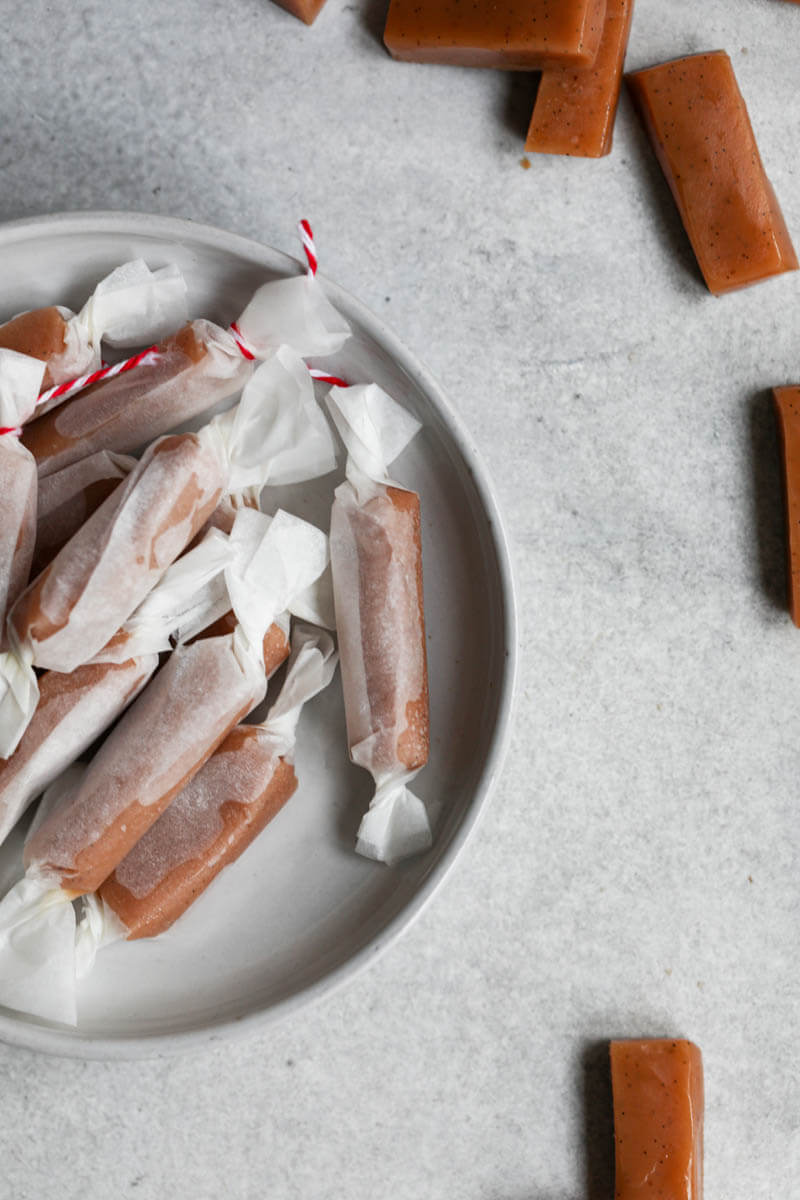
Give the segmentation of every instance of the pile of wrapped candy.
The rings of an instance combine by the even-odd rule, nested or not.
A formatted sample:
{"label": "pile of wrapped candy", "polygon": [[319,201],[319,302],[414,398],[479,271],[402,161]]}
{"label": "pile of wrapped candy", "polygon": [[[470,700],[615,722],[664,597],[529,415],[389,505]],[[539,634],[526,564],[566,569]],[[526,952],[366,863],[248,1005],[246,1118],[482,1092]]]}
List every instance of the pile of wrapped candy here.
{"label": "pile of wrapped candy", "polygon": [[[174,266],[152,271],[140,261],[122,265],[100,282],[79,314],[57,306],[25,313],[0,326],[0,619],[0,843],[37,799],[16,883],[0,902],[0,1004],[55,1021],[76,1022],[76,984],[107,942],[156,936],[171,926],[226,865],[239,856],[297,790],[294,751],[302,706],[331,682],[339,660],[350,758],[374,777],[374,798],[360,825],[356,849],[388,864],[431,846],[431,829],[425,805],[406,786],[428,758],[429,736],[419,496],[390,479],[389,468],[418,430],[419,423],[374,383],[330,387],[320,404],[306,359],[338,352],[351,333],[313,273],[265,282],[230,328],[187,316],[186,284]],[[330,535],[269,502],[271,488],[325,476],[336,468],[336,435],[347,450],[345,478],[332,494]],[[102,366],[102,352],[156,343],[112,368]],[[262,721],[251,721],[279,667],[281,683]],[[195,432],[171,432],[199,418],[206,421]]]}

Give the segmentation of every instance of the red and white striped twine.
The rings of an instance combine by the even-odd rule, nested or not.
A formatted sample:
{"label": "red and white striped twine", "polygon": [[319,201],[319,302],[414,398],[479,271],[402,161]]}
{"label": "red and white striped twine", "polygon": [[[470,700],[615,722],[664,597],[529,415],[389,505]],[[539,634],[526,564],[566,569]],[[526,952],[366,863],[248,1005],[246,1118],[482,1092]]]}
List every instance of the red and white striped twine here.
{"label": "red and white striped twine", "polygon": [[[158,346],[154,345],[125,360],[109,366],[103,365],[100,369],[54,386],[39,395],[36,407],[55,399],[63,401],[96,383],[110,379],[141,365],[154,365],[160,354]],[[307,274],[312,277],[316,275],[318,268],[318,261],[313,233],[309,223],[305,218],[297,224],[307,263]],[[229,331],[238,349],[245,359],[252,362],[257,356],[247,343],[237,323],[232,321]],[[314,380],[333,386],[348,387],[344,379],[310,367],[309,372]],[[21,435],[23,429],[16,427],[0,427],[0,436],[7,434]]]}
{"label": "red and white striped twine", "polygon": [[308,275],[312,276],[316,275],[318,268],[318,261],[313,233],[309,223],[306,219],[301,219],[298,224],[298,229],[308,265],[307,269]]}

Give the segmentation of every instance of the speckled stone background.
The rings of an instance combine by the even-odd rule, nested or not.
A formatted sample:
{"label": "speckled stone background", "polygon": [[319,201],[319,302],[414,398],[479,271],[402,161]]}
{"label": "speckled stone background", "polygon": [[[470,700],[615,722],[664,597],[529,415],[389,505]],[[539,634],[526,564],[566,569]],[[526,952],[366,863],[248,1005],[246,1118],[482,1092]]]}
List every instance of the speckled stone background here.
{"label": "speckled stone background", "polygon": [[[440,379],[477,439],[496,482],[514,547],[522,620],[522,663],[514,739],[495,798],[453,877],[403,940],[343,991],[264,1034],[181,1059],[125,1063],[64,1061],[0,1046],[0,1198],[10,1200],[329,1198],[415,1200],[610,1200],[613,1193],[610,1115],[603,1041],[614,1035],[673,1033],[695,1038],[706,1055],[708,1200],[775,1200],[799,1195],[800,1157],[797,972],[800,637],[785,614],[779,475],[768,387],[800,379],[800,274],[715,301],[704,289],[665,185],[625,95],[611,157],[598,163],[542,158],[521,169],[522,145],[535,87],[533,77],[392,63],[379,44],[386,0],[331,0],[311,31],[265,0],[107,0],[66,6],[30,0],[3,10],[0,219],[89,207],[188,215],[293,251],[297,216],[313,219],[326,272],[379,312]],[[800,240],[798,48],[800,7],[781,0],[638,0],[628,61],[632,68],[700,49],[730,51],[768,169],[797,244]]]}

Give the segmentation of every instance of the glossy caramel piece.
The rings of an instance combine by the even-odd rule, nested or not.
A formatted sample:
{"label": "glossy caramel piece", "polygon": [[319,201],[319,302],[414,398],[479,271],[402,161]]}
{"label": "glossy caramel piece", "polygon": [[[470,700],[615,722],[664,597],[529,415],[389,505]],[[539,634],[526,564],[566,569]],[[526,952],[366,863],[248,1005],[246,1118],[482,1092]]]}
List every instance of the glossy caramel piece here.
{"label": "glossy caramel piece", "polygon": [[326,0],[274,0],[278,5],[308,25],[312,24],[323,7]]}
{"label": "glossy caramel piece", "polygon": [[[56,306],[26,312],[0,326],[0,348],[9,349],[38,359],[46,363],[59,357],[65,349],[65,343],[67,322]],[[42,383],[42,391],[46,390],[54,383],[48,367],[45,371]]]}
{"label": "glossy caramel piece", "polygon": [[800,628],[800,386],[789,386],[774,389],[773,393],[777,416],[782,455],[788,555],[788,583],[789,609],[793,622]]}
{"label": "glossy caramel piece", "polygon": [[689,1041],[665,1039],[611,1041],[610,1050],[616,1153],[616,1200],[702,1200],[704,1096],[702,1058],[699,1048]]}
{"label": "glossy caramel piece", "polygon": [[465,0],[391,0],[383,41],[394,58],[409,61],[518,70],[536,70],[556,63],[586,67],[594,60],[599,47],[607,0],[498,0],[488,5]]}
{"label": "glossy caramel piece", "polygon": [[745,103],[737,84],[730,59],[722,50],[687,57],[633,73],[626,77],[678,208],[708,289],[719,295],[798,268],[798,261],[775,194],[763,168]]}
{"label": "glossy caramel piece", "polygon": [[525,146],[527,152],[600,158],[610,153],[615,118],[621,86],[623,65],[628,42],[633,11],[633,0],[607,0],[606,16],[598,52],[593,65],[583,68],[553,66],[543,72],[538,91]]}

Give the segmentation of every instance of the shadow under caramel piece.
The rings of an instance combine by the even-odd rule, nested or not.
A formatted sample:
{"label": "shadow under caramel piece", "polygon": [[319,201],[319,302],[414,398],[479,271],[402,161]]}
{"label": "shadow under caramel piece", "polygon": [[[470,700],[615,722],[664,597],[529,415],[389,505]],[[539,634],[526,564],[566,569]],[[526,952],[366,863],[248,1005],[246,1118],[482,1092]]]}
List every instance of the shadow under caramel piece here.
{"label": "shadow under caramel piece", "polygon": [[556,63],[586,66],[593,62],[599,47],[607,0],[498,0],[490,5],[467,0],[391,0],[384,36],[386,47],[394,58],[409,61],[516,70],[536,70]]}
{"label": "shadow under caramel piece", "polygon": [[625,76],[676,202],[707,287],[716,296],[798,268],[798,261],[776,197],[764,170],[746,107],[729,58],[723,50],[685,57]]}
{"label": "shadow under caramel piece", "polygon": [[702,1200],[704,1095],[702,1059],[699,1048],[689,1041],[665,1039],[611,1041],[610,1056],[613,1097],[615,1138],[615,1200]]}
{"label": "shadow under caramel piece", "polygon": [[800,628],[800,386],[789,386],[774,389],[773,393],[777,415],[782,455],[788,555],[788,586],[789,608],[793,622]]}
{"label": "shadow under caramel piece", "polygon": [[621,86],[623,65],[629,37],[634,0],[607,0],[606,15],[598,53],[593,64],[585,68],[553,66],[543,71],[525,145],[527,152],[588,157],[606,156],[611,150],[614,123]]}

